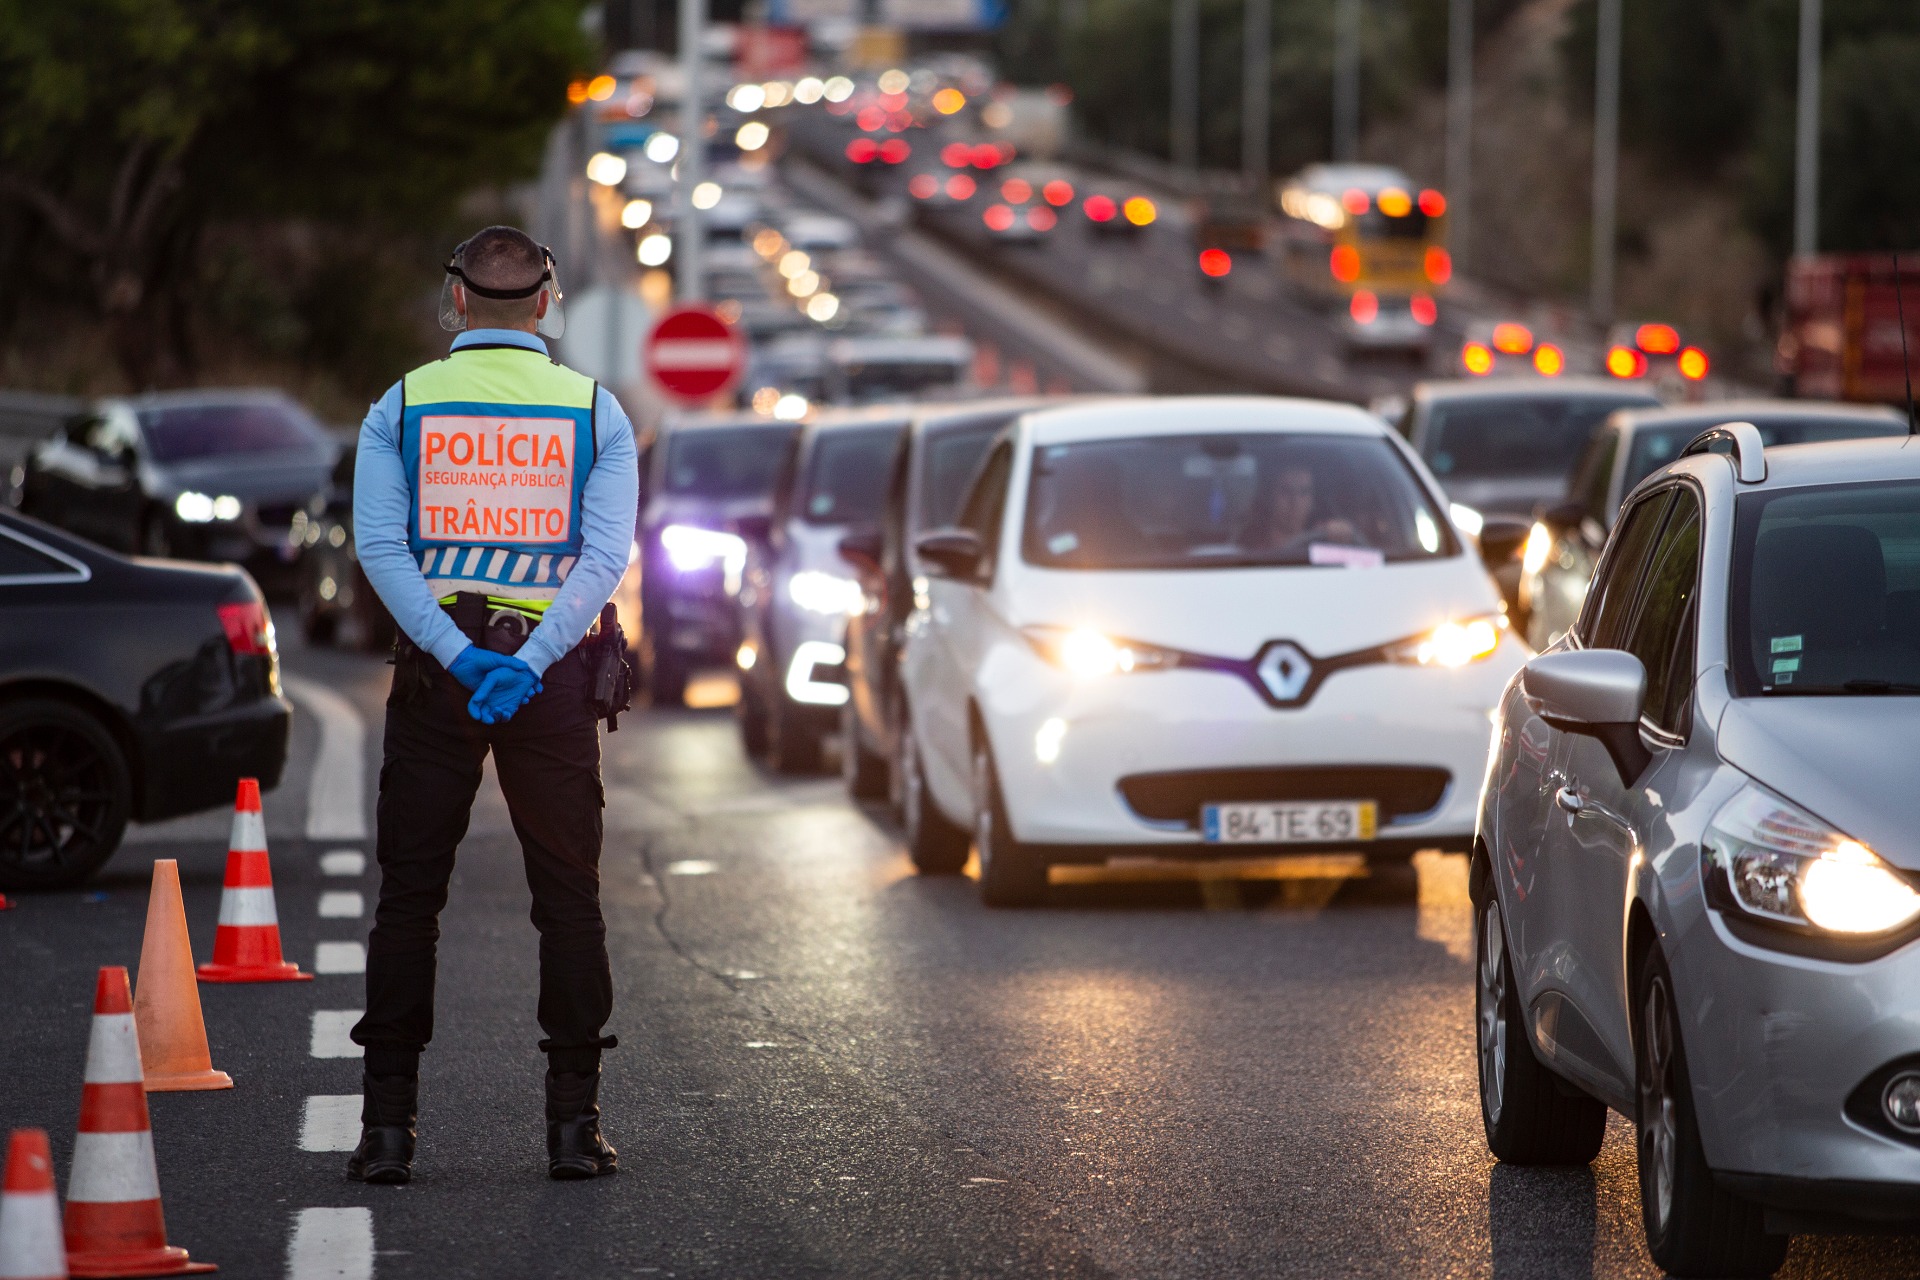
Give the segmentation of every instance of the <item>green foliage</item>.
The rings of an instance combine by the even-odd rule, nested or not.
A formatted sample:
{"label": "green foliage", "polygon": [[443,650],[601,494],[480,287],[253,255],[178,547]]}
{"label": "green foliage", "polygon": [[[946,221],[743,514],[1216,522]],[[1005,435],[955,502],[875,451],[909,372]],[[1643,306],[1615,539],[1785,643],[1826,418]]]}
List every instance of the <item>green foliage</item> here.
{"label": "green foliage", "polygon": [[35,289],[87,298],[115,326],[122,365],[134,383],[184,374],[189,355],[180,296],[197,277],[203,227],[298,217],[366,229],[409,229],[433,224],[470,190],[531,175],[547,130],[563,108],[565,82],[589,57],[578,22],[584,0],[60,0],[0,0],[0,274],[0,307],[21,307]]}

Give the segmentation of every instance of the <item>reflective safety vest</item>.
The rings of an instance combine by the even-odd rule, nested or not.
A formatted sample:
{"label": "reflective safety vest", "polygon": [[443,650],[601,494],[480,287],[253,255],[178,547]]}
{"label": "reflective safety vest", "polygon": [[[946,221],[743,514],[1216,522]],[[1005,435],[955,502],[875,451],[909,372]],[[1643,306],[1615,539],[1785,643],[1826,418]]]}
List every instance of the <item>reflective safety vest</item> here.
{"label": "reflective safety vest", "polygon": [[535,350],[508,346],[470,346],[407,374],[403,381],[401,452],[410,487],[409,547],[436,597],[467,590],[502,599],[551,601],[573,567],[583,546],[582,494],[596,454],[593,415],[598,384]]}

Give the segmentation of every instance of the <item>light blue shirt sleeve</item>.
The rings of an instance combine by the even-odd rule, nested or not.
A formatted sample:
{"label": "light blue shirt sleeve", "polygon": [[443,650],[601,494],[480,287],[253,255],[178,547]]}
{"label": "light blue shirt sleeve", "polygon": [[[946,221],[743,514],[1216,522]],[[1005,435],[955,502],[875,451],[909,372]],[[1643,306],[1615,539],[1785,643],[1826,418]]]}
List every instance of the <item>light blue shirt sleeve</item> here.
{"label": "light blue shirt sleeve", "polygon": [[403,633],[447,668],[472,644],[436,600],[407,545],[411,494],[400,449],[403,385],[397,382],[369,411],[360,432],[354,477],[353,524],[357,557],[369,581]]}
{"label": "light blue shirt sleeve", "polygon": [[615,397],[603,387],[597,390],[595,413],[596,456],[585,483],[582,499],[583,546],[577,561],[544,616],[518,654],[537,674],[578,644],[625,574],[637,524],[639,487],[637,447],[630,419]]}

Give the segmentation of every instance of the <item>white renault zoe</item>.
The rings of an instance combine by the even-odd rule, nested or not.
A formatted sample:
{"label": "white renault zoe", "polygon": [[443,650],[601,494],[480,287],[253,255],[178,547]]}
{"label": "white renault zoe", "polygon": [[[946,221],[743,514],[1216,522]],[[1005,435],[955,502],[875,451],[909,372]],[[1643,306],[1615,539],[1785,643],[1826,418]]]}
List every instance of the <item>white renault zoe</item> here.
{"label": "white renault zoe", "polygon": [[903,816],[915,861],[924,868],[956,865],[951,853],[975,843],[984,900],[1004,906],[1042,896],[1051,863],[1100,863],[1115,857],[1221,858],[1341,850],[1400,860],[1423,848],[1469,849],[1493,706],[1528,652],[1506,626],[1497,591],[1419,458],[1375,417],[1341,404],[1259,397],[1117,400],[1037,411],[1018,419],[987,455],[955,527],[920,535],[915,546],[930,569],[908,623],[903,682],[910,728],[901,745]]}

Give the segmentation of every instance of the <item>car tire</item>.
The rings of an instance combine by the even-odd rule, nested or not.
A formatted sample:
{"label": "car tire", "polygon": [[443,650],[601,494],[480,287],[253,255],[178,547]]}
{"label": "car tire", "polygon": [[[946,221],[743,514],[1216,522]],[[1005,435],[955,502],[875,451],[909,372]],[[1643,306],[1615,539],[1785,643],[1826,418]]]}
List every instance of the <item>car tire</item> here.
{"label": "car tire", "polygon": [[131,774],[122,746],[104,723],[80,707],[57,699],[31,698],[0,705],[0,890],[60,889],[77,886],[93,875],[116,852],[133,806]]}
{"label": "car tire", "polygon": [[865,748],[858,725],[858,716],[850,700],[842,709],[842,760],[843,776],[850,796],[856,800],[875,801],[886,799],[892,789],[887,760]]}
{"label": "car tire", "polygon": [[1585,1165],[1596,1157],[1603,1143],[1608,1108],[1602,1102],[1580,1093],[1549,1071],[1533,1050],[1505,940],[1504,919],[1496,896],[1489,890],[1476,915],[1476,986],[1475,1017],[1480,1101],[1486,1141],[1493,1155],[1503,1162],[1518,1165]]}
{"label": "car tire", "polygon": [[1638,967],[1633,1008],[1636,1069],[1636,1142],[1644,1226],[1649,1250],[1655,1262],[1673,1275],[1689,1277],[1771,1277],[1784,1261],[1790,1236],[1766,1232],[1762,1207],[1721,1190],[1703,1154],[1670,971],[1655,944]]}
{"label": "car tire", "polygon": [[983,740],[975,745],[973,763],[975,802],[974,842],[979,861],[981,901],[990,907],[1017,907],[1035,905],[1045,897],[1048,886],[1048,864],[1014,837],[989,746]]}
{"label": "car tire", "polygon": [[970,853],[970,834],[966,829],[948,821],[939,811],[927,788],[923,764],[911,724],[903,714],[900,723],[899,795],[898,804],[909,856],[920,875],[957,875],[964,869]]}
{"label": "car tire", "polygon": [[819,771],[822,752],[821,736],[818,731],[798,721],[793,705],[784,695],[776,693],[771,700],[767,717],[768,759],[773,768],[780,773],[797,774]]}

